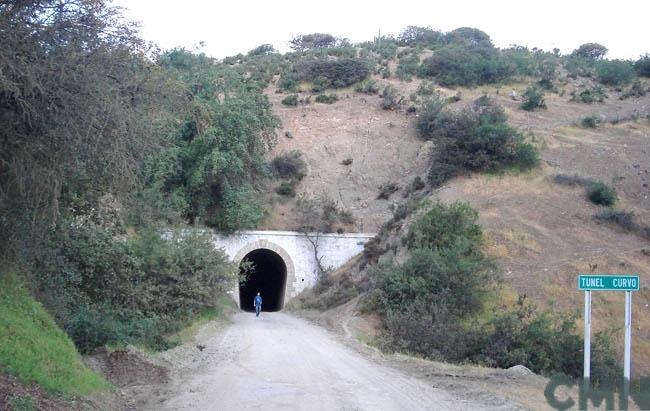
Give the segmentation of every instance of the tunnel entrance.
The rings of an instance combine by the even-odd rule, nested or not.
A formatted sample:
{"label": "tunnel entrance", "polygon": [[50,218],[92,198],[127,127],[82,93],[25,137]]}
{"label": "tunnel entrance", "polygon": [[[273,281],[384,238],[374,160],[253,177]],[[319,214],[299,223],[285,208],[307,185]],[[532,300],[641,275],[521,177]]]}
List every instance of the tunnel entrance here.
{"label": "tunnel entrance", "polygon": [[255,296],[259,291],[263,299],[262,311],[277,311],[282,309],[284,301],[284,295],[287,277],[287,268],[285,263],[281,256],[273,251],[268,249],[256,249],[245,255],[239,268],[240,272],[244,271],[244,262],[250,262],[250,267],[247,280],[239,285],[239,294],[240,308],[246,311],[254,311],[253,302]]}

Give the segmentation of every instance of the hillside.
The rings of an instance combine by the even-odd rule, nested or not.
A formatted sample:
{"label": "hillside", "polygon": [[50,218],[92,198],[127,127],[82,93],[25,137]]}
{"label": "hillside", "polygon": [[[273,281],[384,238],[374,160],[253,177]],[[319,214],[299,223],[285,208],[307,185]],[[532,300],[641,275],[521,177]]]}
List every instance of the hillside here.
{"label": "hillside", "polygon": [[72,399],[99,391],[107,391],[112,387],[104,378],[86,367],[70,339],[56,324],[40,303],[35,300],[26,289],[24,281],[18,275],[4,268],[0,273],[0,372],[0,409],[68,409],[69,404],[58,398]]}
{"label": "hillside", "polygon": [[[515,292],[526,295],[541,307],[551,307],[568,312],[581,312],[583,295],[575,287],[576,274],[592,271],[638,273],[644,285],[650,282],[650,240],[593,217],[604,209],[588,201],[583,187],[554,184],[553,177],[558,174],[575,175],[609,183],[619,194],[618,208],[633,212],[638,221],[648,223],[650,219],[650,123],[644,118],[650,111],[650,96],[619,100],[622,93],[608,88],[608,98],[602,103],[587,104],[569,101],[571,92],[594,84],[590,78],[567,79],[558,93],[545,93],[547,110],[528,112],[520,109],[521,99],[510,98],[511,89],[521,96],[532,79],[525,79],[495,86],[436,88],[446,98],[460,92],[462,99],[450,105],[456,111],[486,92],[505,108],[510,124],[531,134],[541,149],[542,166],[522,175],[473,175],[457,178],[427,196],[432,199],[468,201],[477,209],[487,237],[486,253],[495,258]],[[311,104],[288,107],[280,103],[286,94],[276,93],[273,84],[267,91],[275,112],[282,120],[282,130],[275,154],[297,149],[303,152],[309,171],[298,187],[299,196],[324,195],[335,200],[354,215],[357,230],[378,231],[397,205],[406,201],[403,194],[416,176],[426,177],[432,143],[418,139],[415,124],[418,116],[402,110],[382,110],[379,96],[358,93],[351,89],[336,90],[339,100],[333,104]],[[650,336],[647,332],[649,294],[647,285],[634,298],[633,362],[635,375],[646,375],[650,370]],[[612,329],[616,348],[622,350],[623,295],[618,293],[598,293],[594,300],[595,330]],[[276,208],[266,228],[291,227],[293,202],[284,200]],[[380,90],[386,85],[393,85],[403,97],[415,92],[422,80],[402,81],[374,75]],[[393,180],[401,189],[388,200],[377,199],[380,184]],[[596,128],[580,127],[581,119],[592,115],[603,122]],[[341,161],[348,157],[354,159],[350,166],[341,165]],[[309,95],[309,91],[300,93],[301,99]],[[286,130],[292,138],[284,137]]]}

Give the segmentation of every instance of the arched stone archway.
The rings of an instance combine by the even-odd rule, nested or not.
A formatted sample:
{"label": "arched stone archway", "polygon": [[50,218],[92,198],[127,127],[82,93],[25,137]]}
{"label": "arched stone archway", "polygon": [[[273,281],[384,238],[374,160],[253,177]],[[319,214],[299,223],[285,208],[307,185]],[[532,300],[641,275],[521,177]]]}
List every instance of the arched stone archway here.
{"label": "arched stone archway", "polygon": [[[248,244],[240,249],[232,260],[239,266],[247,256],[256,255],[260,258],[272,258],[274,254],[281,259],[286,269],[286,280],[281,300],[277,306],[273,306],[275,310],[281,309],[284,305],[284,301],[294,295],[295,273],[295,266],[290,256],[286,250],[280,246],[267,240],[261,239]],[[240,300],[241,285],[237,284],[233,294],[240,308],[250,308],[245,300],[243,305]],[[259,253],[263,250],[267,250],[272,253]]]}

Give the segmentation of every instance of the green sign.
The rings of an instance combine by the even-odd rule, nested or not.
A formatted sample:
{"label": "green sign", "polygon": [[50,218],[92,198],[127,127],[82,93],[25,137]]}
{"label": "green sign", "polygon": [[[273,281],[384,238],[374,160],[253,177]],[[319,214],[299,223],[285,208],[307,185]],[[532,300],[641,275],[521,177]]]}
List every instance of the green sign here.
{"label": "green sign", "polygon": [[639,275],[579,275],[578,280],[578,289],[583,290],[618,291],[639,291]]}

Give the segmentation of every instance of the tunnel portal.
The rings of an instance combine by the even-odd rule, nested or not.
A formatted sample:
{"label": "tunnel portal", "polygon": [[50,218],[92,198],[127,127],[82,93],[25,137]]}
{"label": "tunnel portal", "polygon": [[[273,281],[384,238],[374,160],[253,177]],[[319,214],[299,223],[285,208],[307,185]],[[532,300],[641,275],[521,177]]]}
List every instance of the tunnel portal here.
{"label": "tunnel portal", "polygon": [[239,294],[240,308],[246,311],[254,311],[253,302],[255,296],[259,291],[263,299],[262,311],[278,311],[282,309],[284,301],[284,297],[287,279],[287,267],[284,261],[280,255],[273,251],[268,249],[256,249],[245,255],[240,266],[240,272],[244,271],[243,263],[250,262],[251,266],[246,281],[239,284]]}

